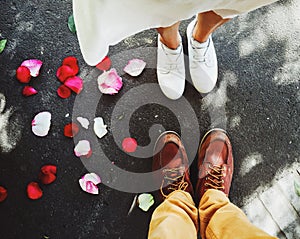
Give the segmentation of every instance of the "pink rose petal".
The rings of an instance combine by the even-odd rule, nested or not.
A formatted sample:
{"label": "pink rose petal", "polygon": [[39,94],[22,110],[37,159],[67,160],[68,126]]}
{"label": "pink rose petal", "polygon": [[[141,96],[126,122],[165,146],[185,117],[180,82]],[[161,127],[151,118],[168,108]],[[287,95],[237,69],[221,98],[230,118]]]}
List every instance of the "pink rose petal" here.
{"label": "pink rose petal", "polygon": [[42,112],[38,114],[34,117],[34,118],[32,122],[32,132],[37,136],[42,137],[47,136],[50,129],[51,121],[51,113],[47,112]]}
{"label": "pink rose petal", "polygon": [[126,66],[125,65],[124,71],[128,74],[135,77],[140,75],[144,69],[146,65],[146,64],[143,60],[137,59],[133,59],[131,60],[130,60]]}
{"label": "pink rose petal", "polygon": [[123,84],[122,79],[117,73],[115,69],[113,68],[109,71],[107,71],[101,74],[98,78],[98,87],[101,93],[102,92],[104,94],[108,94],[112,95],[118,93],[118,92],[122,87]]}
{"label": "pink rose petal", "polygon": [[71,77],[67,79],[64,83],[64,85],[71,89],[73,91],[77,94],[78,94],[82,91],[83,87],[83,81],[80,77],[76,76],[72,77]]}
{"label": "pink rose petal", "polygon": [[90,144],[90,142],[86,140],[81,140],[81,142],[80,140],[76,146],[75,145],[74,152],[77,157],[79,157],[84,156],[88,158],[89,157],[90,157],[92,152]]}
{"label": "pink rose petal", "polygon": [[39,92],[32,87],[30,86],[25,86],[23,89],[22,93],[23,95],[29,97],[27,96],[31,96],[34,95],[38,93]]}
{"label": "pink rose petal", "polygon": [[37,77],[39,74],[40,69],[42,66],[43,62],[39,60],[35,59],[28,59],[30,60],[26,60],[20,65],[23,66],[27,67],[30,71],[30,75],[34,77]]}
{"label": "pink rose petal", "polygon": [[125,138],[124,140],[123,138],[122,147],[125,152],[131,153],[136,151],[138,145],[136,139],[132,138]]}
{"label": "pink rose petal", "polygon": [[81,179],[79,179],[80,188],[81,186],[82,190],[88,193],[93,194],[99,194],[99,190],[97,186],[97,184],[101,183],[101,179],[100,178],[97,174],[93,173],[92,173],[84,175]]}

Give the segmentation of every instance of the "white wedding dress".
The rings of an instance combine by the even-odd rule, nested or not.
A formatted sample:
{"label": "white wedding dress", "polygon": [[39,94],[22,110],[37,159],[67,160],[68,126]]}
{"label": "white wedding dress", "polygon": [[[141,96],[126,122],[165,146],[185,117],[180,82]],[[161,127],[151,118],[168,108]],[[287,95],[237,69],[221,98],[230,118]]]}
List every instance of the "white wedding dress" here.
{"label": "white wedding dress", "polygon": [[163,27],[170,26],[177,21],[187,19],[200,12],[204,12],[212,10],[224,18],[231,18],[239,14],[253,10],[276,1],[277,0],[73,0],[73,8],[74,16],[80,48],[86,63],[93,66],[99,63],[107,54],[110,45],[114,45],[129,36],[150,28]]}

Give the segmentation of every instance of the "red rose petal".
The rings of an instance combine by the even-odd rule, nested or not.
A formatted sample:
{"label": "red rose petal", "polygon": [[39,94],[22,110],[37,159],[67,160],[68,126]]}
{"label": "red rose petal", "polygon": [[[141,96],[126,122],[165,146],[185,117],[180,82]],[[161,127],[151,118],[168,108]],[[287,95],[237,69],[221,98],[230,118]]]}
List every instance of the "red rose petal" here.
{"label": "red rose petal", "polygon": [[30,86],[25,86],[23,89],[22,93],[23,95],[28,97],[29,96],[34,95],[38,93],[39,92],[32,87]]}
{"label": "red rose petal", "polygon": [[42,167],[40,173],[39,172],[39,177],[40,181],[44,184],[50,184],[56,180],[56,175],[57,167],[53,165],[46,165]]}
{"label": "red rose petal", "polygon": [[31,78],[30,71],[26,66],[20,66],[16,71],[16,78],[22,83],[27,83],[29,82]]}
{"label": "red rose petal", "polygon": [[57,172],[57,167],[54,165],[46,165],[41,168],[41,172],[44,174],[50,174],[50,173],[52,174],[56,174]]}
{"label": "red rose petal", "polygon": [[72,138],[76,135],[78,134],[79,130],[79,126],[75,123],[71,123],[67,124],[64,128],[64,135],[67,137]]}
{"label": "red rose petal", "polygon": [[137,147],[137,141],[133,138],[125,138],[122,143],[122,147],[125,152],[131,153],[136,151]]}
{"label": "red rose petal", "polygon": [[69,98],[71,95],[71,90],[67,87],[65,85],[61,85],[57,90],[57,92],[58,96],[64,99]]}
{"label": "red rose petal", "polygon": [[77,94],[78,94],[82,91],[83,87],[83,82],[81,78],[77,76],[73,76],[75,77],[71,77],[67,79],[64,83],[64,85],[71,89],[73,91]]}
{"label": "red rose petal", "polygon": [[38,199],[42,197],[43,193],[39,185],[35,182],[32,182],[28,184],[27,189],[27,194],[30,199],[34,200]]}
{"label": "red rose petal", "polygon": [[111,65],[111,61],[109,57],[107,55],[101,62],[96,65],[96,66],[99,70],[106,71],[110,69]]}
{"label": "red rose petal", "polygon": [[7,197],[7,191],[4,187],[0,186],[0,202],[3,202]]}
{"label": "red rose petal", "polygon": [[77,75],[79,71],[79,68],[77,58],[72,56],[68,56],[70,57],[66,57],[63,61],[63,65],[66,65],[72,68],[74,72],[75,75]]}
{"label": "red rose petal", "polygon": [[56,74],[57,78],[63,83],[70,77],[74,76],[76,75],[74,71],[70,66],[66,65],[63,65],[59,67]]}

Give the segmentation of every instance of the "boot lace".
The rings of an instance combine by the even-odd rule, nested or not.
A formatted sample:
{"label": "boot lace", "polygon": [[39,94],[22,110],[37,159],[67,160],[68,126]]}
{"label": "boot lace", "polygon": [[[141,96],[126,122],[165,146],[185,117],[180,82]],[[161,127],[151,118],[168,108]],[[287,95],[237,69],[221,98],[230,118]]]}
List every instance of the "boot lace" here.
{"label": "boot lace", "polygon": [[204,185],[205,187],[205,191],[208,189],[224,190],[224,180],[222,179],[224,175],[223,176],[223,171],[225,170],[223,166],[216,166],[218,165],[210,166],[209,164],[209,168],[212,170],[206,172],[206,180]]}
{"label": "boot lace", "polygon": [[[185,168],[183,167],[177,167],[179,168],[163,169],[164,177],[163,181],[162,179],[162,184],[160,188],[161,194],[166,198],[167,196],[168,195],[164,193],[163,188],[165,188],[165,190],[168,190],[168,194],[173,191],[180,190],[186,190],[189,185],[184,179],[184,174]],[[163,186],[166,185],[168,186]]]}

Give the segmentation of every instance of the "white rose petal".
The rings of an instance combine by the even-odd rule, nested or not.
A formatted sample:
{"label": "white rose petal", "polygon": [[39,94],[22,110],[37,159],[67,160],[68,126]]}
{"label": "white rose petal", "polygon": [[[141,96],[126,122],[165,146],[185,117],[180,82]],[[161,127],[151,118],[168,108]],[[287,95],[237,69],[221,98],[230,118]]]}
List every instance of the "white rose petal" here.
{"label": "white rose petal", "polygon": [[102,138],[104,136],[108,133],[107,129],[107,125],[105,125],[102,117],[98,117],[94,119],[94,131],[98,138]]}
{"label": "white rose petal", "polygon": [[51,123],[51,113],[49,112],[41,112],[35,116],[32,122],[32,131],[36,136],[43,137],[47,136],[50,129]]}

